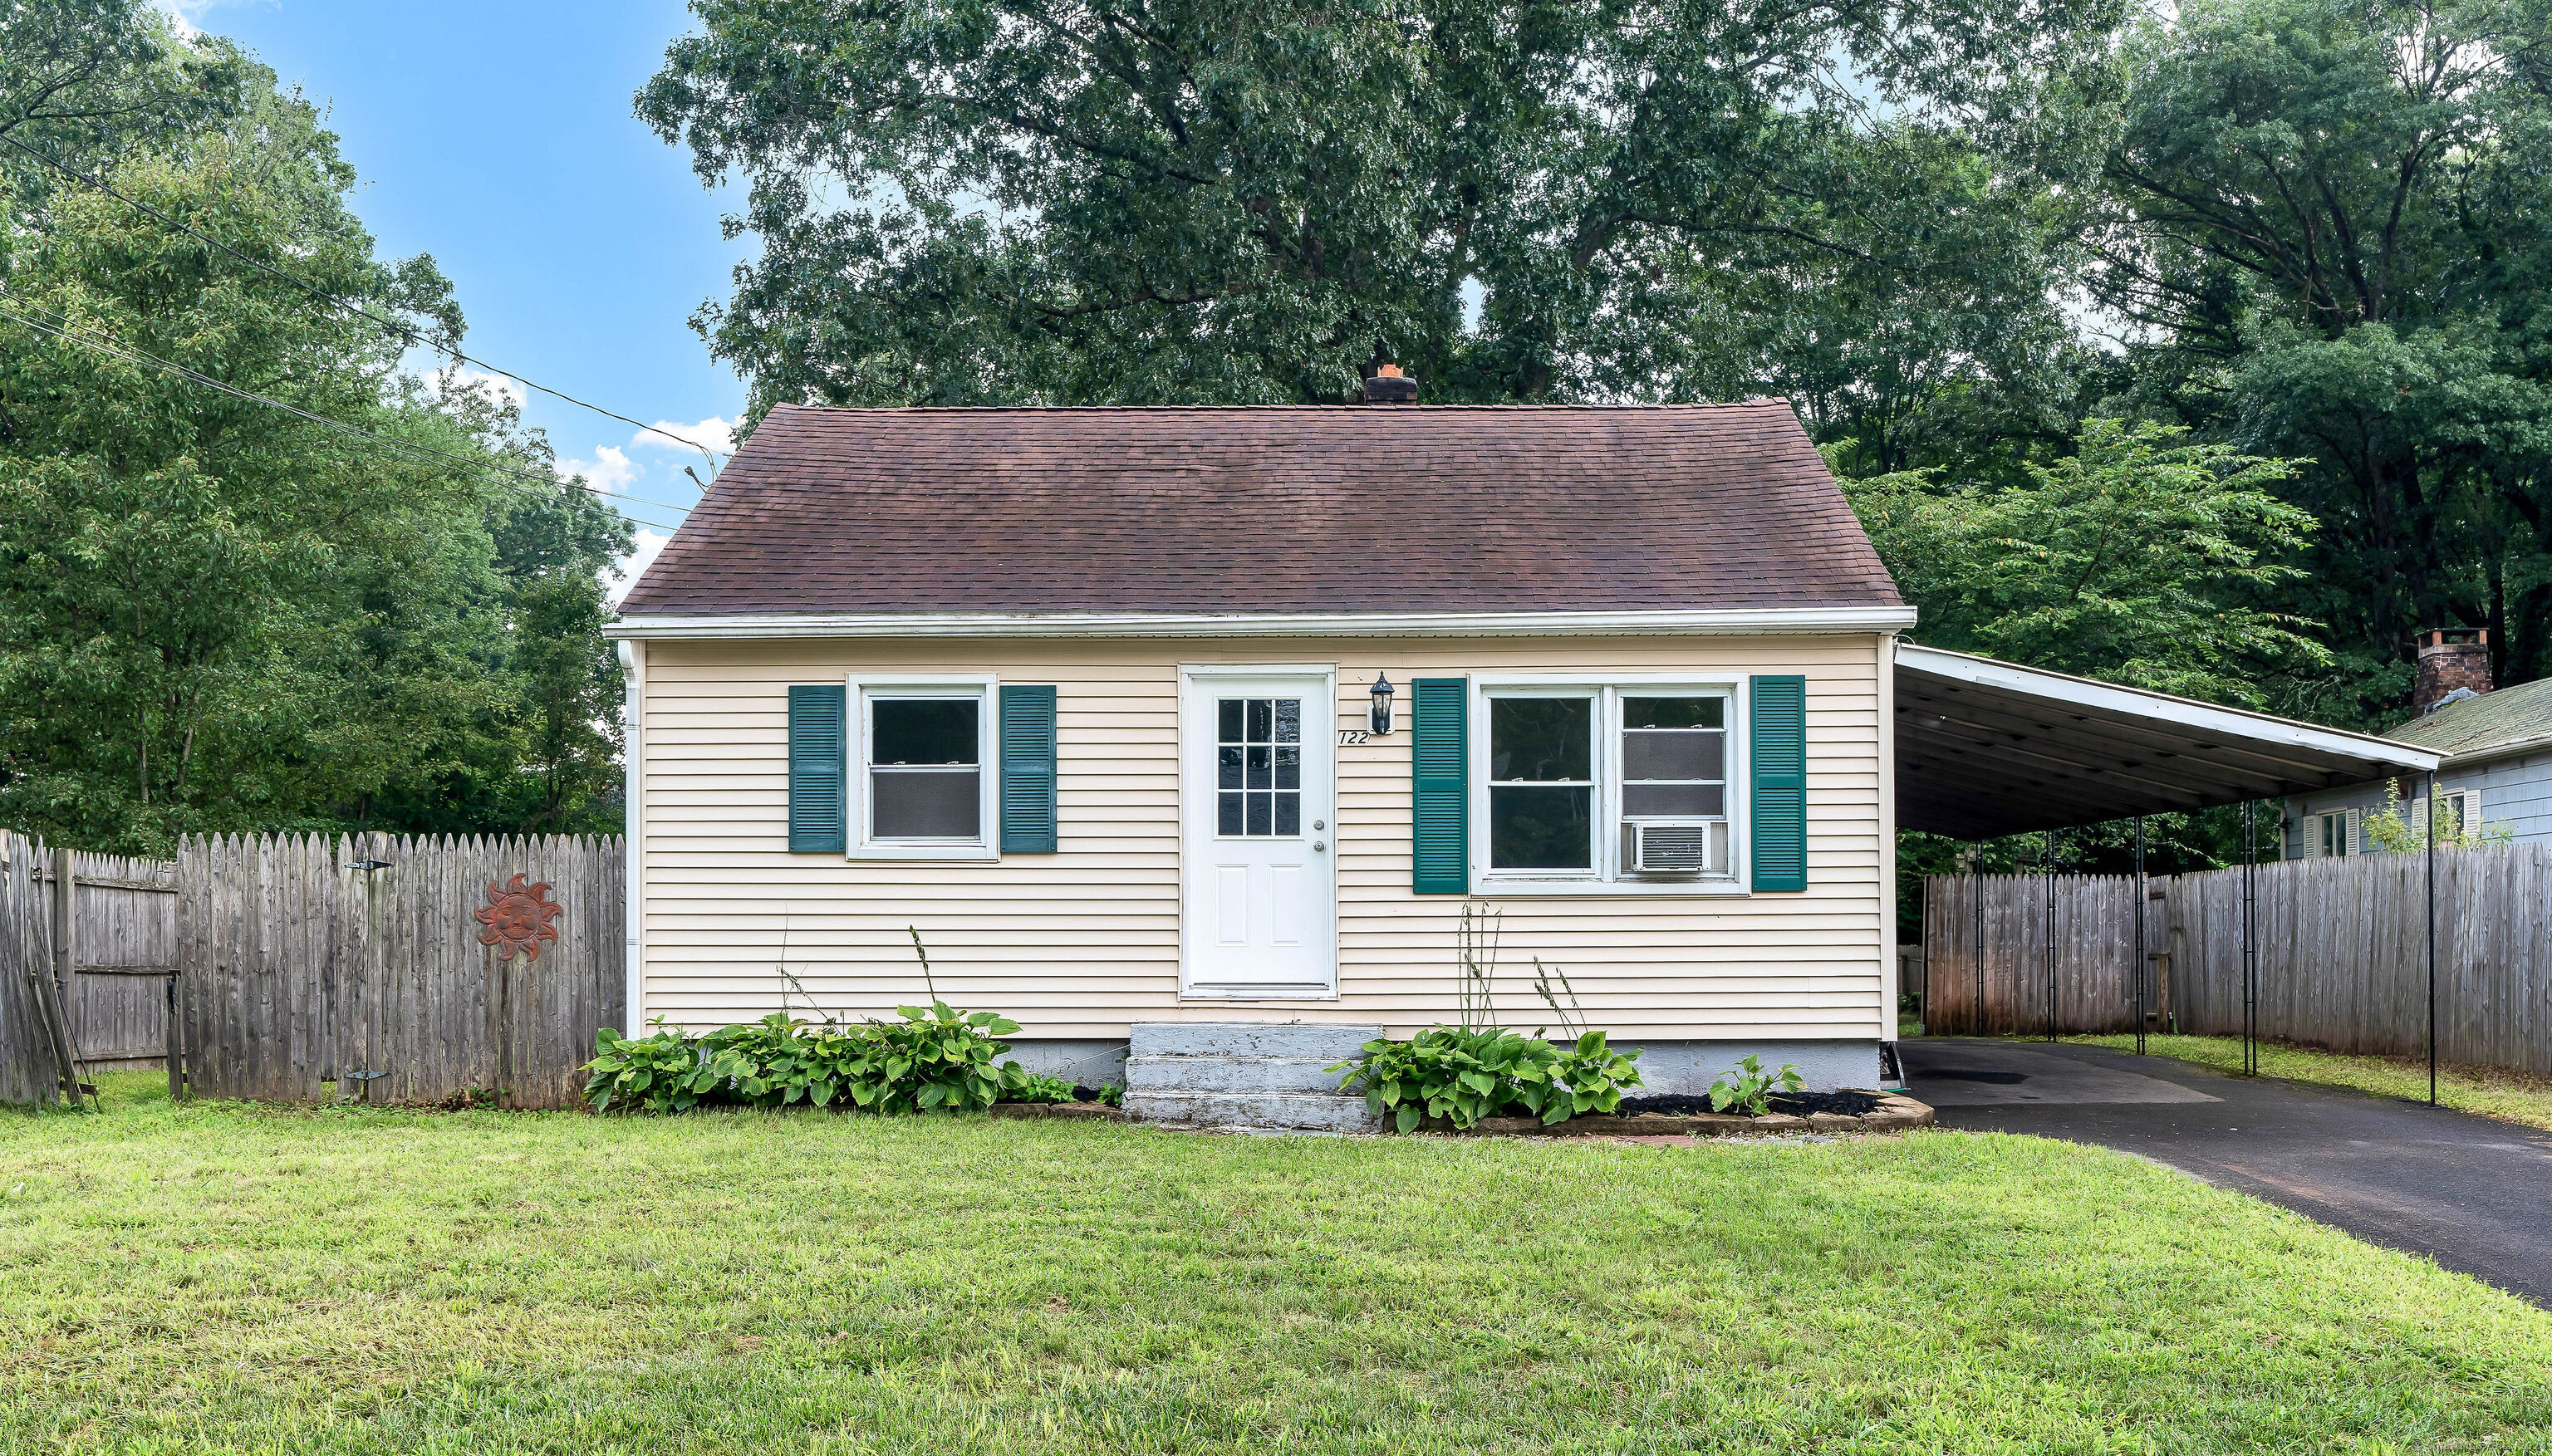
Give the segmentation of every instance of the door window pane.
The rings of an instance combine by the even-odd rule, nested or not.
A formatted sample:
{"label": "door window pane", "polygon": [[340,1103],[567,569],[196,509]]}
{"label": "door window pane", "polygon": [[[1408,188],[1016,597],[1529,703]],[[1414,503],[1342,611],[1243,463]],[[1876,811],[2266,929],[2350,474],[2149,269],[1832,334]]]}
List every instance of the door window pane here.
{"label": "door window pane", "polygon": [[981,834],[980,769],[946,770],[877,769],[872,771],[872,837],[878,839],[978,839]]}
{"label": "door window pane", "polygon": [[1301,832],[1301,698],[1223,698],[1217,704],[1217,834],[1235,837],[1295,836]]}
{"label": "door window pane", "polygon": [[882,698],[872,701],[873,741],[870,762],[874,765],[972,765],[978,763],[980,701]]}

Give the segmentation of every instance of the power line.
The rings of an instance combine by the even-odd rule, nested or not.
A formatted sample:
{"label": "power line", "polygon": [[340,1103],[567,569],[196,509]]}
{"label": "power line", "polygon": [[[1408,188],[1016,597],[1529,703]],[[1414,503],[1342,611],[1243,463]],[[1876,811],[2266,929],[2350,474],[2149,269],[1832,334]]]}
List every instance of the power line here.
{"label": "power line", "polygon": [[476,461],[428,446],[368,430],[235,385],[70,323],[66,317],[0,288],[0,296],[62,320],[60,326],[49,324],[1,306],[0,315],[39,332],[135,364],[155,367],[231,396],[275,408],[298,418],[381,445],[427,457],[466,469],[522,479],[553,490],[564,484],[582,489],[638,523],[667,530],[678,529],[676,524],[642,519],[617,502],[632,501],[686,513],[689,508],[641,498],[617,496],[594,487],[484,461]]}
{"label": "power line", "polygon": [[456,348],[444,349],[425,341],[421,329],[383,317],[304,279],[266,263],[81,171],[1,132],[0,141],[12,148],[240,260],[384,329],[406,347],[422,342],[460,363],[465,363],[556,398],[700,452],[714,475],[718,468],[715,454],[699,443],[560,391],[467,355]]}

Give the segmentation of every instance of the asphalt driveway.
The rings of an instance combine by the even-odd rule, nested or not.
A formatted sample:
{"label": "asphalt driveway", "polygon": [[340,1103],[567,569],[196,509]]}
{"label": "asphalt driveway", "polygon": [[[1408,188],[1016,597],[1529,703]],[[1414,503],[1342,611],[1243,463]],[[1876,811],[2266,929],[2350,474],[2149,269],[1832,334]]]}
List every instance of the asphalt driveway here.
{"label": "asphalt driveway", "polygon": [[1943,1126],[2042,1135],[2109,1147],[2167,1164],[2218,1185],[2249,1193],[2369,1240],[2417,1254],[2552,1307],[2552,1133],[2391,1098],[2268,1079],[2244,1079],[2180,1062],[2075,1045],[1911,1037],[1899,1044],[1912,1095],[1934,1106]]}

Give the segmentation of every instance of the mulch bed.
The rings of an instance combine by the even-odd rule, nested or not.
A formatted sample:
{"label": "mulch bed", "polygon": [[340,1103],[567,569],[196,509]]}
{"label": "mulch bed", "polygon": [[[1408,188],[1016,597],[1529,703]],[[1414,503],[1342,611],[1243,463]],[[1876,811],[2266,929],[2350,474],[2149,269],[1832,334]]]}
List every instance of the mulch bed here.
{"label": "mulch bed", "polygon": [[[1771,1112],[1801,1116],[1821,1112],[1860,1117],[1880,1109],[1882,1096],[1870,1092],[1843,1091],[1819,1092],[1773,1093],[1766,1098]],[[1688,1114],[1715,1112],[1707,1094],[1661,1094],[1623,1097],[1619,1110],[1624,1116],[1645,1113]],[[1732,1108],[1728,1115],[1747,1115]]]}

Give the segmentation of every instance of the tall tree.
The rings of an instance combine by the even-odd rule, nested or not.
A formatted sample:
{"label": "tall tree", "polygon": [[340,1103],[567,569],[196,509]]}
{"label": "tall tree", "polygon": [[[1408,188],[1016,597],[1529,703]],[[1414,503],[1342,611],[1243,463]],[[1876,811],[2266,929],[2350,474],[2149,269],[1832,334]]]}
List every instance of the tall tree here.
{"label": "tall tree", "polygon": [[2118,201],[2096,281],[2103,302],[2140,330],[2137,391],[2153,404],[2258,451],[2309,459],[2288,494],[2325,524],[2305,580],[2286,597],[2301,614],[2326,619],[2355,667],[2330,692],[2298,684],[2299,705],[2341,721],[2384,716],[2405,688],[2413,630],[2450,623],[2494,626],[2503,680],[2552,672],[2552,10],[2537,0],[2201,0],[2147,28],[2132,49],[2133,97],[2107,171]]}
{"label": "tall tree", "polygon": [[[499,396],[414,376],[405,356],[417,340],[458,341],[462,315],[431,259],[383,261],[344,201],[354,179],[310,106],[246,61],[242,103],[123,156],[105,173],[115,190],[221,243],[219,248],[86,185],[66,185],[10,218],[0,305],[0,812],[11,824],[96,847],[151,850],[194,829],[560,827],[607,791],[616,716],[599,637],[602,569],[627,543],[627,526],[567,482],[548,483],[549,453]],[[405,326],[393,331],[326,303],[249,260],[289,272]],[[219,388],[205,379],[280,400],[299,415]],[[362,439],[317,421],[348,423],[382,439]]]}
{"label": "tall tree", "polygon": [[[1699,0],[1562,7],[1487,0],[1392,0],[1347,8],[1297,0],[693,0],[701,30],[675,43],[638,109],[709,178],[742,173],[751,201],[730,227],[760,235],[764,253],[695,323],[752,381],[755,413],[775,401],[1330,401],[1384,360],[1413,367],[1436,400],[1676,398],[1754,391],[1801,347],[1829,373],[1854,351],[1836,287],[1900,320],[1910,369],[1989,378],[2038,370],[2050,352],[2042,187],[1979,186],[1972,157],[2028,155],[2061,172],[2094,135],[2078,102],[2103,86],[2112,0],[1828,0],[1797,6]],[[1891,428],[1915,408],[1846,369],[1813,387]],[[2023,316],[2019,329],[1937,327],[1961,309]]]}

